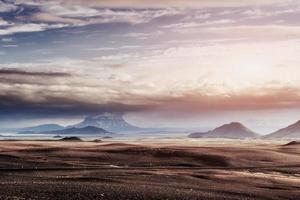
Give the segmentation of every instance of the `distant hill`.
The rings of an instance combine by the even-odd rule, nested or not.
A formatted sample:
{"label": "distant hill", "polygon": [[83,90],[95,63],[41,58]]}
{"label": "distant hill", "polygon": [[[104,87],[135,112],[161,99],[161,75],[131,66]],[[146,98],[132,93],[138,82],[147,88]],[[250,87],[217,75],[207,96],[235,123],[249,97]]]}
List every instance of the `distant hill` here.
{"label": "distant hill", "polygon": [[78,137],[65,137],[59,140],[60,141],[74,142],[81,142],[82,140]]}
{"label": "distant hill", "polygon": [[46,134],[63,135],[95,135],[108,136],[115,134],[100,128],[99,128],[91,126],[86,126],[88,127],[79,128],[71,127],[73,128],[68,128],[61,130],[54,131],[40,132],[40,134]]}
{"label": "distant hill", "polygon": [[232,123],[221,126],[211,131],[198,133],[193,133],[188,136],[191,138],[220,138],[237,139],[256,138],[260,136],[256,133],[252,131],[240,123],[236,122],[232,122]]}
{"label": "distant hill", "polygon": [[24,128],[20,129],[18,133],[23,134],[31,134],[43,132],[53,131],[62,130],[66,128],[57,124],[44,124],[42,125],[41,125],[29,127]]}
{"label": "distant hill", "polygon": [[299,139],[300,137],[300,119],[299,121],[285,128],[279,130],[275,132],[270,134],[263,137],[265,139],[276,139],[290,138],[294,138]]}
{"label": "distant hill", "polygon": [[209,132],[194,132],[196,133],[192,133],[187,137],[192,138],[205,138],[205,135]]}
{"label": "distant hill", "polygon": [[104,113],[104,114],[93,116],[89,116],[87,117],[81,122],[70,127],[81,128],[91,126],[100,128],[113,132],[131,131],[135,131],[144,130],[141,128],[137,127],[130,124],[124,120],[122,114],[114,113]]}

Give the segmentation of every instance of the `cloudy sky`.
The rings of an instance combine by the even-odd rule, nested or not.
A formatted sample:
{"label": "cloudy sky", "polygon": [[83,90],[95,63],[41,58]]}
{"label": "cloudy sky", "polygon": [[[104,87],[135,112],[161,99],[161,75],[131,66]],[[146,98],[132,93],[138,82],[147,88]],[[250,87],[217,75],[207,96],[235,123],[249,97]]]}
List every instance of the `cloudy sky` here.
{"label": "cloudy sky", "polygon": [[79,120],[84,116],[104,112],[125,112],[127,120],[134,124],[146,127],[192,127],[207,128],[233,121],[240,121],[256,131],[266,133],[300,119],[300,55],[300,2],[296,0],[170,0],[162,1],[134,0],[1,0],[0,5],[0,127],[22,126],[47,122],[72,123]]}

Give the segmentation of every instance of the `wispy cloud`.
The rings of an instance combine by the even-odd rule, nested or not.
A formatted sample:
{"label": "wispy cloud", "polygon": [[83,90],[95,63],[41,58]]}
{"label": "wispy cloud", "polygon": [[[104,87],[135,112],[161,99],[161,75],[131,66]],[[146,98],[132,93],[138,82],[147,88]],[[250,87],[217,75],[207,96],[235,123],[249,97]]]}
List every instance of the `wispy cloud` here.
{"label": "wispy cloud", "polygon": [[2,1],[0,1],[0,13],[10,12],[13,11],[17,10],[17,6],[14,6],[16,5],[10,3],[6,3]]}
{"label": "wispy cloud", "polygon": [[146,33],[140,32],[135,32],[129,33],[118,35],[116,36],[126,37],[130,38],[139,39],[143,40],[155,37],[163,35],[165,33],[162,31],[155,31],[153,32]]}
{"label": "wispy cloud", "polygon": [[282,15],[291,14],[296,13],[300,11],[300,7],[296,7],[292,8],[286,8],[268,9],[257,8],[245,10],[242,14],[246,16],[247,18],[252,19],[256,19],[270,17],[274,17]]}
{"label": "wispy cloud", "polygon": [[27,23],[25,24],[12,24],[8,27],[4,28],[0,28],[0,35],[11,35],[17,33],[35,32],[46,31],[44,30],[55,29],[65,27],[65,25],[61,24],[53,24],[38,23],[40,24],[32,23]]}
{"label": "wispy cloud", "polygon": [[225,35],[230,36],[251,37],[258,37],[266,39],[270,39],[274,38],[281,39],[279,38],[288,40],[294,38],[294,39],[299,37],[300,35],[300,28],[299,26],[279,25],[239,25],[241,26],[237,26],[215,27],[211,27],[204,30],[201,30],[210,33]]}
{"label": "wispy cloud", "polygon": [[131,23],[135,24],[148,22],[158,17],[174,15],[181,13],[175,9],[161,9],[155,10],[151,9],[141,10],[134,9],[120,10],[115,10],[107,8],[100,8],[96,9],[88,8],[81,6],[76,6],[75,8],[71,8],[60,6],[58,10],[45,7],[45,13],[41,13],[34,15],[34,19],[43,21],[41,20],[53,21],[57,20],[57,22],[69,22],[74,24],[83,25],[89,24],[106,23],[124,22]]}
{"label": "wispy cloud", "polygon": [[41,10],[56,16],[63,17],[75,18],[78,17],[82,18],[91,17],[95,17],[101,15],[101,11],[100,13],[98,9],[93,8],[82,5],[70,4],[61,4],[54,1],[49,1],[48,3],[44,3],[40,5]]}
{"label": "wispy cloud", "polygon": [[8,42],[13,42],[13,38],[2,38],[1,41],[3,42],[5,42],[10,43]]}
{"label": "wispy cloud", "polygon": [[1,68],[0,71],[0,76],[4,76],[2,75],[9,76],[13,75],[20,76],[30,76],[47,77],[65,77],[70,76],[72,75],[68,73],[58,72],[38,72],[26,71],[17,69],[5,68]]}
{"label": "wispy cloud", "polygon": [[8,44],[6,45],[2,45],[3,48],[15,48],[19,46],[15,44]]}
{"label": "wispy cloud", "polygon": [[152,20],[160,17],[177,15],[182,12],[178,9],[172,8],[148,9],[115,9],[107,7],[106,8],[90,5],[89,3],[83,4],[80,2],[69,3],[57,1],[42,1],[44,2],[36,1],[18,1],[15,3],[1,3],[1,8],[0,12],[10,12],[11,17],[9,19],[9,23],[7,20],[0,18],[0,35],[7,35],[25,32],[35,32],[66,27],[72,27],[83,26],[93,24],[125,23],[134,24],[138,24],[150,22]]}
{"label": "wispy cloud", "polygon": [[0,28],[2,26],[6,26],[10,24],[8,22],[4,20],[0,17]]}
{"label": "wispy cloud", "polygon": [[[103,7],[128,7],[132,8],[137,7],[141,8],[150,7],[154,8],[161,7],[234,7],[238,6],[261,5],[265,5],[277,3],[286,3],[286,0],[245,0],[241,1],[235,0],[225,0],[227,1],[221,0],[186,0],[182,1],[174,0],[168,0],[156,2],[149,0],[124,0],[120,1],[118,0],[102,1],[94,0],[70,0],[72,1],[54,0],[62,4],[79,5],[85,5]],[[41,1],[34,0],[36,1],[32,1],[36,3],[41,3]],[[17,0],[20,2],[24,2],[24,0]],[[44,3],[48,1],[43,1]],[[292,2],[297,2],[296,0]]]}
{"label": "wispy cloud", "polygon": [[164,28],[174,28],[178,31],[184,31],[180,29],[190,28],[203,27],[207,26],[222,25],[232,24],[236,23],[236,21],[232,19],[222,19],[218,20],[214,20],[202,22],[185,22],[174,24],[173,24],[162,26]]}

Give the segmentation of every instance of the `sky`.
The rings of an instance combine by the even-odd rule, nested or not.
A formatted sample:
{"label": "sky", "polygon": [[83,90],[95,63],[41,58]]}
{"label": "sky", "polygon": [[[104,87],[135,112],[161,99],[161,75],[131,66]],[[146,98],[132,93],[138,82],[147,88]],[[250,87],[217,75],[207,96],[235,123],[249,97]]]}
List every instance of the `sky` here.
{"label": "sky", "polygon": [[0,127],[19,127],[50,122],[60,123],[66,125],[80,121],[84,116],[108,112],[122,112],[130,123],[144,127],[177,127],[207,129],[233,121],[239,121],[256,131],[265,134],[294,122],[300,119],[300,55],[300,2],[296,0],[179,0],[154,1],[144,0],[19,0],[0,0]]}

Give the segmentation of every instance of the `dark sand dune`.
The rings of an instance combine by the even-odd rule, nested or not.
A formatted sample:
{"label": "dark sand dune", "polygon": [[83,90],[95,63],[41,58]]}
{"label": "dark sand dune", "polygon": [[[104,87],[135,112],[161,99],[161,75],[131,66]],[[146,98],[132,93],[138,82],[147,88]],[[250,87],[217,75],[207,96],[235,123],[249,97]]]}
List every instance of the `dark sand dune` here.
{"label": "dark sand dune", "polygon": [[0,199],[95,199],[116,200],[133,199],[158,200],[162,199],[177,200],[205,199],[210,200],[222,199],[243,200],[259,200],[300,199],[300,147],[289,148],[281,145],[262,145],[258,144],[248,145],[217,145],[210,147],[152,144],[143,145],[139,144],[109,143],[79,142],[16,142],[0,142],[0,182],[1,186]]}

